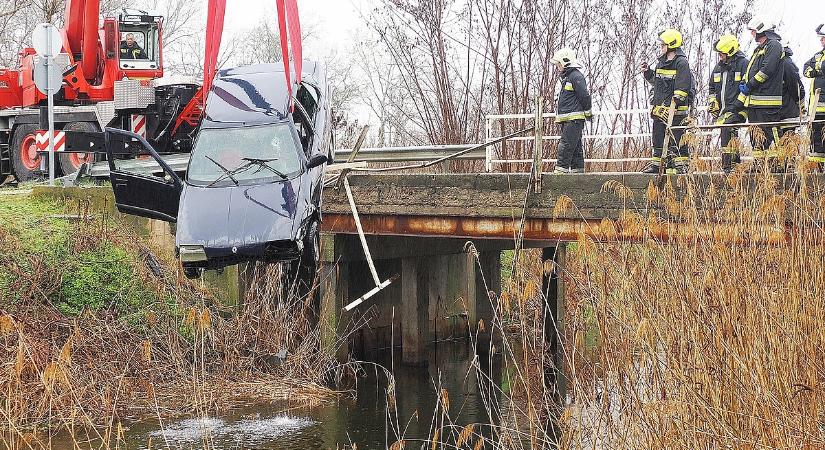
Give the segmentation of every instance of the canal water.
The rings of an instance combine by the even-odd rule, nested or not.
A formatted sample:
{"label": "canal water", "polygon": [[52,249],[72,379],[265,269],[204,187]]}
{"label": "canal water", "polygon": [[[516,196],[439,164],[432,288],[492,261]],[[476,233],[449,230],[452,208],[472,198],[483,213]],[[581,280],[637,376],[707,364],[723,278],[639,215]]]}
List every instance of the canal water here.
{"label": "canal water", "polygon": [[[489,357],[480,357],[483,376],[478,377],[473,365],[473,349],[465,342],[441,342],[430,350],[430,360],[427,367],[413,367],[400,365],[400,349],[382,351],[369,356],[374,363],[364,363],[364,376],[358,379],[355,399],[348,397],[312,408],[302,409],[281,405],[240,409],[219,417],[190,417],[167,422],[161,428],[156,421],[132,424],[127,433],[127,444],[129,449],[170,448],[246,448],[282,450],[343,448],[355,443],[358,449],[386,449],[402,435],[407,442],[406,448],[418,448],[433,432],[433,413],[436,409],[441,387],[447,390],[449,401],[449,421],[457,430],[469,423],[495,423],[488,413],[487,401],[501,386],[501,368],[499,363],[490,364]],[[392,372],[395,379],[395,411],[388,412],[387,392],[388,378],[380,366]],[[490,436],[489,428],[475,430]],[[442,420],[440,411],[435,420]]]}

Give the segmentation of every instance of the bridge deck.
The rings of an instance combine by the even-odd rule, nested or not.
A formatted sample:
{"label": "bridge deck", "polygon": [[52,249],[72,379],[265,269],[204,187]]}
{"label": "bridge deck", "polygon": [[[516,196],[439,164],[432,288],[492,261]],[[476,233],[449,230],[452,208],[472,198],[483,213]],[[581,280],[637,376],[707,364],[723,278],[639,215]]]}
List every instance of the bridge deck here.
{"label": "bridge deck", "polygon": [[[582,233],[597,239],[641,240],[647,238],[670,239],[686,233],[692,236],[710,235],[724,230],[719,214],[731,189],[722,175],[706,175],[661,177],[639,174],[544,175],[542,192],[531,194],[524,209],[528,174],[404,174],[382,175],[350,175],[350,182],[365,233],[410,236],[446,236],[472,238],[512,239],[517,235],[521,217],[525,216],[524,239],[575,241]],[[324,194],[324,231],[338,233],[355,233],[356,229],[344,191],[327,188]],[[776,176],[777,191],[797,189],[797,176]],[[699,214],[700,220],[688,220],[686,209],[678,207],[687,197],[691,198],[692,214]],[[747,189],[756,189],[756,177],[744,176],[741,181]],[[823,176],[809,177],[809,186],[822,186]],[[562,194],[570,199],[568,208],[558,204]],[[664,192],[672,192],[671,201],[662,201]],[[659,196],[650,202],[648,197],[654,190]],[[647,220],[652,214],[661,219],[653,222]],[[628,226],[631,219],[637,225]]]}

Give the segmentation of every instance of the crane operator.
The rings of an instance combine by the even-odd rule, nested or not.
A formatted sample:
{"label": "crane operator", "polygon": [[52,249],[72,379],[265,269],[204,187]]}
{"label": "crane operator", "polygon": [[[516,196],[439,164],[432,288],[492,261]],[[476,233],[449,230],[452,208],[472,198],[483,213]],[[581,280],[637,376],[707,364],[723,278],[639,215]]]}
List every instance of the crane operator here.
{"label": "crane operator", "polygon": [[135,38],[133,33],[127,33],[125,37],[125,41],[121,41],[120,50],[120,59],[148,59],[147,55],[141,47],[135,42]]}

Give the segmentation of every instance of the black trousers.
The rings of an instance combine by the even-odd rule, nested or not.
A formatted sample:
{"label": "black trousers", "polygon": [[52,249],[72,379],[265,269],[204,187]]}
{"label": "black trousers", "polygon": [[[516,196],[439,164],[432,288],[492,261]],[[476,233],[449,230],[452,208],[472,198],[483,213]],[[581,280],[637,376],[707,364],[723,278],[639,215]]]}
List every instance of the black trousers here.
{"label": "black trousers", "polygon": [[[667,125],[665,121],[658,117],[654,117],[652,131],[653,158],[662,158],[663,149]],[[668,142],[669,151],[666,156],[689,157],[689,150],[687,145],[680,145],[684,132],[683,128],[676,130],[671,130],[672,135]],[[674,117],[673,126],[683,126],[688,116],[679,115]]]}
{"label": "black trousers", "polygon": [[[778,125],[776,126],[760,126],[762,133],[751,132],[751,141],[754,151],[754,157],[764,156],[759,152],[764,152],[768,150],[780,136],[780,130]],[[748,117],[750,122],[758,123],[763,122],[777,122],[781,120],[779,109],[770,109],[750,108],[748,111]]]}
{"label": "black trousers", "polygon": [[583,151],[582,136],[585,120],[571,120],[561,123],[561,137],[558,149],[558,158],[557,167],[576,169],[584,169],[584,158]]}
{"label": "black trousers", "polygon": [[[811,138],[813,147],[813,152],[818,154],[825,155],[825,144],[822,139],[825,138],[825,123],[814,123],[812,129],[812,134]],[[821,113],[817,113],[815,117],[815,121],[820,121],[825,120],[825,114]]]}
{"label": "black trousers", "polygon": [[[721,145],[723,153],[739,153],[738,148],[733,148],[729,146],[730,142],[733,137],[737,137],[738,135],[739,128],[730,127],[728,128],[722,128],[720,132]],[[745,118],[741,114],[733,113],[723,118],[722,124],[739,124],[745,122]]]}

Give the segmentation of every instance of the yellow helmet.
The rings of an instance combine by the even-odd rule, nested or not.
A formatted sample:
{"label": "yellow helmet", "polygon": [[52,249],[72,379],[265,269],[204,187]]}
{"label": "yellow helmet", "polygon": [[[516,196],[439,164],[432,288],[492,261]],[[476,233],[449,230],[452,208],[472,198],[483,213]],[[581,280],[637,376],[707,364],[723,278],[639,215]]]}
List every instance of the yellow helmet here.
{"label": "yellow helmet", "polygon": [[676,49],[682,46],[683,38],[681,32],[675,29],[666,29],[660,33],[658,37],[661,42],[666,45],[668,49]]}
{"label": "yellow helmet", "polygon": [[722,36],[718,39],[714,45],[714,48],[719,52],[724,54],[728,56],[732,56],[738,52],[740,48],[740,45],[735,35],[727,34]]}

